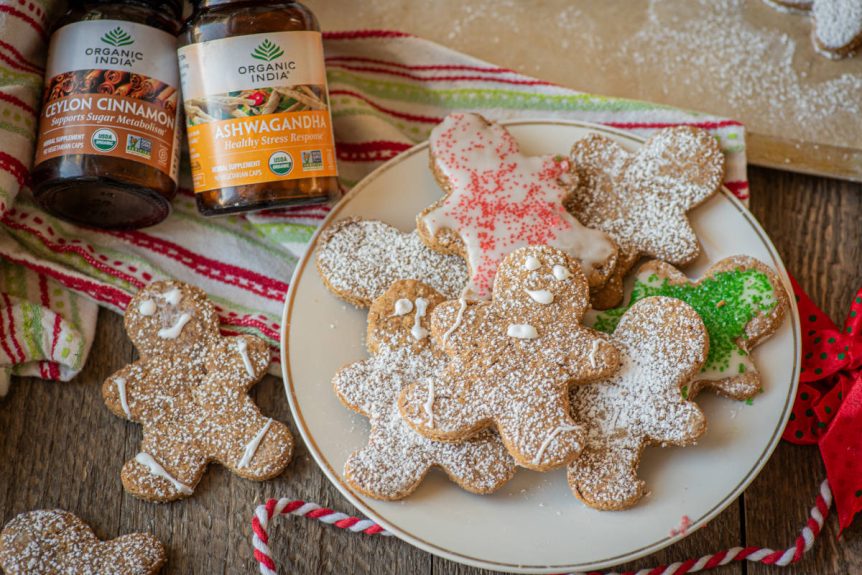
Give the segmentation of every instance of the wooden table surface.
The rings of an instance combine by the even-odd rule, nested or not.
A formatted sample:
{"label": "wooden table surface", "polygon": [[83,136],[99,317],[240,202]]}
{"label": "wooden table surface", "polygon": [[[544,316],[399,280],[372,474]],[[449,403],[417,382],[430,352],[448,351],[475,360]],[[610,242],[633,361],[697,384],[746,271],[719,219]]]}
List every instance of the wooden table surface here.
{"label": "wooden table surface", "polygon": [[[151,504],[125,494],[118,478],[123,463],[138,452],[142,428],[110,415],[100,396],[100,384],[106,377],[136,357],[118,315],[102,310],[91,356],[82,374],[71,383],[55,383],[32,379],[15,379],[9,396],[0,405],[0,525],[26,510],[60,507],[80,515],[104,538],[135,531],[151,531],[169,546],[169,562],[164,574],[257,572],[252,555],[250,521],[255,505],[271,497],[301,498],[350,513],[356,512],[327,481],[300,441],[289,469],[278,479],[260,484],[243,480],[216,466],[210,468],[191,499],[170,504]],[[759,169],[751,169],[752,209],[772,238],[791,273],[834,320],[841,321],[856,288],[862,285],[862,185]],[[676,561],[734,546],[759,545],[778,547],[791,543],[804,522],[824,473],[816,448],[781,444],[758,478],[740,498],[709,525],[679,543],[627,567],[644,567]],[[358,536],[300,518],[281,518],[271,529],[273,551],[283,574],[417,574],[476,575],[483,572],[431,556],[394,538]],[[823,536],[802,563],[781,573],[815,575],[862,573],[862,520],[837,539],[837,521],[831,516]],[[252,393],[267,415],[290,422],[289,408],[279,379],[268,377]],[[728,565],[714,572],[722,575],[779,573],[778,569],[757,565]]]}

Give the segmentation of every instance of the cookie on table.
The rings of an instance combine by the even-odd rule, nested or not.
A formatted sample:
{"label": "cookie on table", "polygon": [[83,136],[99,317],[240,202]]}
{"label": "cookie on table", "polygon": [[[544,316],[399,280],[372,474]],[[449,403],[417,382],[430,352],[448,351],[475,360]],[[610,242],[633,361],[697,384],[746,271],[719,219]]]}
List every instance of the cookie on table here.
{"label": "cookie on table", "polygon": [[[753,398],[762,388],[761,378],[751,357],[751,350],[775,332],[781,324],[788,309],[788,297],[780,279],[770,268],[755,258],[744,256],[733,256],[720,261],[708,269],[701,279],[693,281],[669,264],[658,261],[647,262],[638,270],[629,305],[651,296],[665,296],[677,298],[691,305],[703,320],[709,333],[710,345],[709,354],[703,368],[684,390],[686,396],[694,398],[703,388],[708,387],[727,397],[740,400]],[[594,324],[595,329],[608,333],[613,331],[619,318],[626,311],[624,307],[597,314]]]}
{"label": "cookie on table", "polygon": [[604,232],[588,228],[566,211],[564,206],[576,183],[567,159],[554,156],[528,156],[521,153],[518,143],[504,127],[475,114],[451,114],[433,129],[430,138],[431,167],[445,196],[417,215],[417,229],[422,240],[434,250],[465,257],[469,271],[467,290],[478,298],[489,298],[497,268],[505,256],[516,249],[530,245],[550,245],[579,261],[592,289],[604,284],[616,265],[617,251],[615,244]]}
{"label": "cookie on table", "polygon": [[436,343],[450,358],[444,371],[427,382],[414,384],[403,390],[399,403],[401,414],[412,427],[428,438],[449,441],[466,439],[489,427],[495,427],[513,458],[520,466],[542,471],[567,464],[577,456],[582,446],[584,428],[572,419],[569,412],[569,387],[609,376],[619,367],[619,353],[597,333],[579,325],[588,306],[589,288],[579,263],[559,250],[545,246],[530,246],[511,253],[503,262],[496,276],[491,301],[470,302],[464,299],[439,304],[432,314],[431,331]]}
{"label": "cookie on table", "polygon": [[630,153],[614,140],[604,135],[592,134],[574,144],[570,157],[578,176],[578,186],[565,204],[575,217],[586,225],[606,232],[619,246],[619,257],[616,268],[605,287],[593,295],[592,301],[594,308],[603,309],[619,305],[623,296],[623,277],[642,256],[654,257],[679,266],[688,264],[699,256],[700,246],[686,214],[719,190],[723,179],[725,159],[715,139],[705,131],[690,127],[674,127],[659,131],[648,139],[637,151]]}
{"label": "cookie on table", "polygon": [[812,40],[818,52],[832,59],[840,59],[851,55],[862,43],[862,3],[857,0],[767,0],[767,4],[783,9],[788,9],[795,12],[810,12],[813,20]]}
{"label": "cookie on table", "polygon": [[369,311],[367,342],[371,358],[346,366],[336,374],[333,383],[337,395],[347,407],[370,418],[371,428],[368,444],[351,455],[344,467],[345,481],[359,491],[375,498],[393,500],[405,497],[415,490],[432,467],[439,467],[456,483],[470,492],[482,494],[495,491],[514,475],[516,466],[497,434],[488,429],[461,443],[446,443],[425,438],[409,427],[401,418],[397,402],[402,389],[412,383],[427,384],[446,368],[447,358],[434,345],[429,335],[430,314],[445,298],[430,286],[411,280],[396,281],[386,292],[374,301]]}
{"label": "cookie on table", "polygon": [[201,289],[176,281],[161,281],[148,285],[131,300],[125,314],[125,329],[139,353],[140,359],[109,377],[102,386],[102,395],[107,406],[115,415],[143,425],[142,451],[124,465],[121,474],[123,486],[132,495],[149,501],[166,502],[190,496],[210,462],[218,462],[239,476],[254,480],[270,479],[280,474],[289,462],[294,444],[286,425],[263,416],[248,394],[249,389],[264,377],[271,360],[267,343],[254,336],[221,337],[214,308]]}
{"label": "cookie on table", "polygon": [[680,391],[700,369],[706,359],[709,344],[706,328],[695,310],[680,300],[664,297],[650,297],[635,304],[624,314],[610,340],[620,351],[623,367],[609,378],[590,385],[577,386],[571,390],[572,417],[587,430],[584,448],[579,458],[569,465],[567,475],[570,486],[577,497],[593,508],[618,511],[632,506],[645,494],[645,484],[636,474],[642,452],[649,445],[691,445],[706,431],[706,419],[696,404],[683,398]]}
{"label": "cookie on table", "polygon": [[61,510],[40,510],[20,514],[7,524],[0,534],[0,566],[7,575],[78,575],[87,574],[110,575],[153,575],[159,572],[166,561],[166,553],[162,543],[150,534],[141,533],[125,535],[109,541],[100,541],[89,526],[74,514]]}
{"label": "cookie on table", "polygon": [[346,218],[335,223],[323,232],[318,241],[316,256],[316,265],[326,287],[336,295],[359,307],[367,308],[374,299],[382,295],[392,283],[398,280],[410,279],[420,281],[432,287],[449,299],[457,298],[467,282],[467,270],[463,259],[457,256],[442,254],[428,248],[419,238],[416,231],[405,233],[383,222],[358,218]]}

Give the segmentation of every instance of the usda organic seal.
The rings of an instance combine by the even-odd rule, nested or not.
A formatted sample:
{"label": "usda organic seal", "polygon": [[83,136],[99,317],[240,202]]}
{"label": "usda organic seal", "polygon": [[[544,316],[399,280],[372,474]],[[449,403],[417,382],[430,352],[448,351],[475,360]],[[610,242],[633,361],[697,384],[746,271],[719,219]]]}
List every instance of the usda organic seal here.
{"label": "usda organic seal", "polygon": [[287,152],[279,151],[272,154],[269,159],[268,164],[269,168],[273,174],[280,176],[284,176],[290,173],[293,167],[294,163],[292,156]]}
{"label": "usda organic seal", "polygon": [[101,152],[111,152],[118,146],[118,136],[112,129],[103,128],[95,131],[91,138],[91,145],[97,150]]}

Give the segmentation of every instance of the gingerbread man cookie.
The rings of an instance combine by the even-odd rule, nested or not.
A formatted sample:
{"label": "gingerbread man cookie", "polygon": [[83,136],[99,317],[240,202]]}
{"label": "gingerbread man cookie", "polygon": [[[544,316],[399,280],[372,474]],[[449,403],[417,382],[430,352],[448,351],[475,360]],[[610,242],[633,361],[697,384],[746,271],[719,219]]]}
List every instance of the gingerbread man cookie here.
{"label": "gingerbread man cookie", "polygon": [[609,137],[593,133],[573,145],[571,158],[579,177],[579,185],[565,205],[585,225],[605,231],[619,245],[619,257],[616,269],[605,287],[593,296],[592,305],[599,310],[619,305],[623,295],[622,278],[643,254],[684,266],[700,254],[700,246],[687,218],[687,213],[719,190],[724,175],[724,157],[715,140],[707,132],[689,127],[675,127],[659,131],[652,136],[635,153],[630,153]]}
{"label": "gingerbread man cookie", "polygon": [[862,3],[858,0],[767,0],[767,3],[782,9],[789,9],[793,11],[810,11],[813,21],[812,40],[818,52],[832,59],[840,59],[851,55],[862,43]]}
{"label": "gingerbread man cookie", "polygon": [[[762,389],[761,378],[751,358],[751,349],[770,336],[781,325],[788,306],[787,294],[776,274],[767,266],[754,258],[734,255],[711,266],[700,280],[693,282],[671,265],[658,261],[647,262],[638,270],[629,305],[645,298],[658,295],[677,298],[691,305],[704,321],[709,334],[710,344],[709,355],[702,370],[683,391],[687,397],[693,398],[706,386],[723,395],[738,400],[750,399]],[[602,332],[612,333],[619,318],[625,311],[625,307],[597,314],[594,327]]]}
{"label": "gingerbread man cookie", "polygon": [[643,449],[649,445],[690,445],[706,431],[706,418],[695,404],[682,398],[680,390],[700,369],[707,356],[708,340],[706,329],[698,315],[690,306],[674,298],[653,297],[640,301],[625,313],[612,337],[612,341],[622,354],[622,369],[609,378],[591,385],[577,386],[570,391],[573,418],[587,429],[585,445],[580,457],[567,467],[569,484],[576,496],[593,508],[617,510],[632,506],[644,495],[645,483],[637,477],[637,468]]}
{"label": "gingerbread man cookie", "polygon": [[108,408],[116,415],[143,425],[142,451],[124,465],[121,476],[125,490],[145,500],[164,502],[190,496],[210,462],[218,462],[240,476],[255,480],[270,479],[280,474],[289,462],[293,445],[291,434],[284,424],[264,417],[248,395],[248,390],[265,375],[270,359],[269,346],[262,340],[252,336],[222,337],[219,333],[217,315],[203,290],[175,281],[160,281],[147,286],[132,299],[126,311],[125,328],[141,358],[108,378],[103,384],[102,394]]}
{"label": "gingerbread man cookie", "polygon": [[426,437],[442,440],[461,440],[489,426],[496,427],[507,449],[519,465],[540,471],[566,464],[577,456],[582,444],[583,428],[571,419],[568,407],[568,390],[572,385],[590,382],[609,375],[618,368],[618,352],[595,332],[581,326],[580,322],[588,305],[589,289],[580,265],[561,251],[547,246],[532,246],[516,250],[503,261],[496,276],[491,300],[478,302],[450,301],[439,305],[432,315],[431,333],[450,360],[443,372],[426,383],[416,383],[403,391],[398,405],[405,420]]}
{"label": "gingerbread man cookie", "polygon": [[61,510],[40,510],[20,514],[7,524],[0,534],[0,566],[7,575],[78,575],[87,574],[110,575],[155,575],[167,561],[164,546],[152,535],[140,533],[125,535],[109,541],[100,541],[89,526],[74,514]]}
{"label": "gingerbread man cookie", "polygon": [[490,493],[514,476],[516,466],[497,435],[489,429],[461,443],[440,442],[423,437],[406,424],[399,413],[397,401],[402,389],[412,383],[427,384],[446,367],[447,357],[434,346],[429,334],[430,315],[435,307],[445,299],[436,290],[416,281],[397,281],[372,304],[369,312],[367,341],[371,358],[346,367],[338,372],[333,381],[337,395],[346,406],[371,418],[371,432],[367,446],[353,453],[345,464],[344,475],[347,482],[359,491],[376,498],[393,500],[405,497],[413,491],[432,467],[440,467],[454,481],[466,490],[476,493]]}
{"label": "gingerbread man cookie", "polygon": [[421,238],[430,247],[441,252],[461,255],[466,259],[469,271],[468,288],[476,297],[487,298],[490,294],[495,273],[506,254],[526,245],[550,245],[579,260],[591,287],[603,286],[616,264],[616,247],[604,232],[587,228],[565,210],[564,204],[574,187],[569,161],[552,156],[527,156],[521,153],[517,142],[504,127],[490,122],[476,114],[451,114],[432,131],[430,142],[432,169],[446,196],[417,215],[417,228]]}
{"label": "gingerbread man cookie", "polygon": [[467,269],[462,257],[438,253],[425,246],[415,231],[406,234],[383,222],[358,218],[347,218],[334,223],[322,233],[317,243],[316,264],[325,286],[336,295],[359,307],[368,307],[374,299],[382,295],[393,282],[404,279],[410,279],[420,281],[432,287],[449,299],[457,298],[467,282]]}

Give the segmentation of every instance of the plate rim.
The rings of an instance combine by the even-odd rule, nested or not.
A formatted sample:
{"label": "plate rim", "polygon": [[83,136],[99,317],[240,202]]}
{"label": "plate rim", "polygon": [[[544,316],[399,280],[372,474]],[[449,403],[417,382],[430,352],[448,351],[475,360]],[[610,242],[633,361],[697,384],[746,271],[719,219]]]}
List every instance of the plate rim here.
{"label": "plate rim", "polygon": [[[383,173],[428,148],[430,143],[426,139],[379,166],[364,177],[335,205],[312,236],[302,257],[298,262],[291,278],[283,309],[280,339],[282,381],[294,422],[310,454],[326,477],[347,500],[364,514],[401,540],[432,554],[463,564],[484,569],[502,570],[512,573],[531,573],[540,574],[600,570],[634,560],[656,552],[683,539],[708,523],[733,503],[758,476],[778,445],[789,418],[798,386],[801,364],[801,329],[795,298],[789,297],[789,318],[794,343],[792,379],[784,404],[782,415],[768,443],[752,467],[734,488],[709,510],[694,522],[685,534],[665,537],[655,542],[620,555],[586,563],[530,565],[491,561],[442,548],[399,527],[369,507],[363,500],[364,496],[342,481],[341,474],[326,461],[309,431],[295,395],[289,360],[289,332],[292,309],[298,283],[313,258],[320,235],[349,203]],[[751,213],[723,184],[720,191],[754,230],[772,257],[774,267],[788,294],[792,294],[792,286],[783,261],[768,235]],[[613,134],[641,146],[646,139],[627,131],[589,122],[552,118],[499,121],[504,126],[534,125],[538,126],[557,125]]]}

